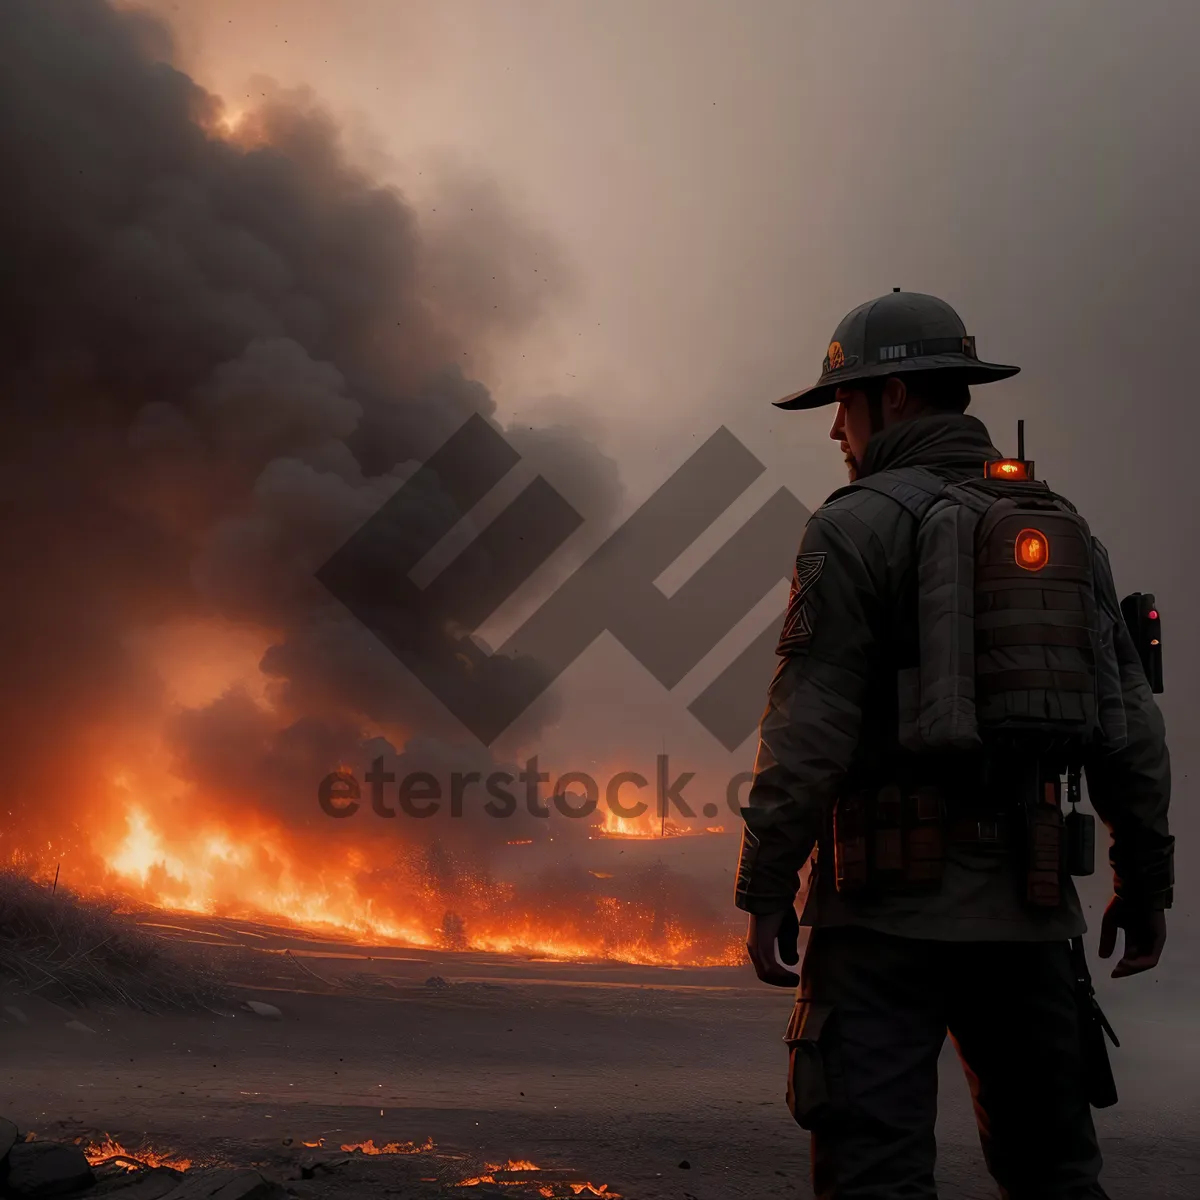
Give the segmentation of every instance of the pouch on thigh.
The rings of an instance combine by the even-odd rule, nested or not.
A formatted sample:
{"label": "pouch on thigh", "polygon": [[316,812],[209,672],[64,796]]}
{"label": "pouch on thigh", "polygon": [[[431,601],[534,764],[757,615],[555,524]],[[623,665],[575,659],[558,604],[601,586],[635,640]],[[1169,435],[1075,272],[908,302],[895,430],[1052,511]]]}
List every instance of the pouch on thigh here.
{"label": "pouch on thigh", "polygon": [[808,998],[796,999],[784,1037],[789,1050],[787,1101],[789,1110],[798,1124],[806,1130],[814,1130],[827,1122],[837,1106],[838,1078],[829,1029],[833,1012],[833,1005]]}

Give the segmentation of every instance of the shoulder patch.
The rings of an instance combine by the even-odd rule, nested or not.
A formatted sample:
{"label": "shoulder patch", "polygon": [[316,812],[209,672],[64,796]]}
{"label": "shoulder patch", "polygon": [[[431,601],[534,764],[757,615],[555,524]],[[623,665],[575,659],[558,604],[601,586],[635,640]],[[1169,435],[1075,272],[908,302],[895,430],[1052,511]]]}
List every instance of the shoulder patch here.
{"label": "shoulder patch", "polygon": [[807,599],[819,579],[824,568],[826,555],[822,552],[799,553],[796,561],[787,610],[782,631],[776,649],[776,654],[786,656],[804,647],[811,638],[813,632]]}

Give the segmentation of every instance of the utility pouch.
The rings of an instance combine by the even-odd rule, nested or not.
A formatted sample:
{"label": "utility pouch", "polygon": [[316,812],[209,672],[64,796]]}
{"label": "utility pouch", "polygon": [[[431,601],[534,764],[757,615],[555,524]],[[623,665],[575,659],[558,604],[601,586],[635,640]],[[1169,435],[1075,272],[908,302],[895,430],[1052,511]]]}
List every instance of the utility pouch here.
{"label": "utility pouch", "polygon": [[868,842],[868,794],[863,792],[854,792],[839,798],[835,804],[833,813],[834,835],[835,884],[838,894],[853,895],[864,891],[869,883]]}
{"label": "utility pouch", "polygon": [[809,999],[797,999],[784,1036],[789,1052],[786,1104],[796,1122],[805,1130],[812,1130],[828,1120],[834,1108],[835,1087],[830,1066],[829,1039],[826,1032],[834,1007]]}
{"label": "utility pouch", "polygon": [[1061,901],[1061,881],[1064,863],[1063,816],[1060,805],[1061,786],[1059,780],[1046,780],[1039,791],[1038,799],[1027,811],[1026,832],[1026,901],[1033,906],[1043,908],[1057,908]]}
{"label": "utility pouch", "polygon": [[1095,872],[1095,818],[1089,813],[1083,813],[1073,810],[1064,818],[1065,868],[1070,876],[1089,876]]}
{"label": "utility pouch", "polygon": [[936,889],[941,884],[945,857],[945,812],[940,790],[929,786],[903,787],[893,784],[880,789],[874,800],[869,842],[870,866],[869,876],[872,886],[884,893],[911,893]]}
{"label": "utility pouch", "polygon": [[1110,1107],[1117,1102],[1118,1097],[1105,1039],[1106,1035],[1116,1048],[1120,1043],[1096,1000],[1084,949],[1082,938],[1077,937],[1071,940],[1070,949],[1079,1019],[1084,1078],[1088,1101],[1094,1108]]}

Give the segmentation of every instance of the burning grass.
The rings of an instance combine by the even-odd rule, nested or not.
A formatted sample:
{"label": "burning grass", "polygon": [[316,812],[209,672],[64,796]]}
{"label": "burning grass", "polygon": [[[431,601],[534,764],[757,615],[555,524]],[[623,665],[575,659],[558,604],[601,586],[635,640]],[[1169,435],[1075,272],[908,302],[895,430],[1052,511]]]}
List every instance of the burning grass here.
{"label": "burning grass", "polygon": [[609,1191],[605,1183],[593,1183],[573,1171],[543,1168],[528,1160],[510,1160],[503,1164],[487,1164],[485,1173],[461,1180],[455,1186],[461,1188],[477,1187],[482,1185],[505,1186],[528,1192],[531,1188],[540,1196],[553,1200],[578,1197],[596,1197],[605,1200],[623,1200],[619,1193]]}
{"label": "burning grass", "polygon": [[161,939],[138,928],[111,900],[84,898],[61,887],[53,888],[7,867],[0,869],[0,983],[14,985],[19,991],[81,1006],[118,1005],[153,1012],[207,1008],[229,1002],[226,990],[214,976],[171,955]]}
{"label": "burning grass", "polygon": [[94,1140],[84,1145],[80,1142],[86,1158],[93,1167],[111,1164],[129,1171],[136,1171],[148,1168],[166,1167],[178,1172],[185,1172],[192,1168],[193,1160],[167,1151],[145,1148],[134,1151],[127,1150],[122,1144],[105,1132],[102,1140]]}
{"label": "burning grass", "polygon": [[[382,1146],[376,1146],[372,1138],[364,1142],[342,1144],[340,1148],[344,1152],[353,1152],[357,1151],[367,1155],[410,1155],[424,1153],[433,1151],[435,1147],[432,1139],[428,1138],[424,1143],[416,1143],[411,1141],[386,1143]],[[322,1144],[320,1143],[306,1143],[305,1146]]]}
{"label": "burning grass", "polygon": [[594,872],[572,862],[547,863],[507,879],[481,852],[443,845],[390,845],[382,839],[362,844],[316,846],[281,827],[196,826],[185,843],[167,841],[151,815],[140,811],[127,824],[126,837],[104,852],[108,886],[121,887],[145,907],[238,919],[286,921],[296,928],[376,944],[416,946],[454,952],[477,951],[580,961],[601,960],[668,966],[726,966],[742,961],[741,935],[716,900],[710,886],[659,861]]}

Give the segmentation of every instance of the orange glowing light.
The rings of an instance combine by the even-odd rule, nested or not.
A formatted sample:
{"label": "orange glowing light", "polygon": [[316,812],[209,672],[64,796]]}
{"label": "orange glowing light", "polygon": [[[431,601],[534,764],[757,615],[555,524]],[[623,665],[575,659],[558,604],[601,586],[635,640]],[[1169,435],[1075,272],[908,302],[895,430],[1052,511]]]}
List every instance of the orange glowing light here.
{"label": "orange glowing light", "polygon": [[420,1144],[409,1141],[388,1143],[382,1146],[376,1146],[372,1138],[364,1142],[343,1144],[340,1148],[344,1152],[360,1152],[366,1155],[411,1155],[432,1151],[435,1147],[433,1140],[429,1137],[425,1142]]}
{"label": "orange glowing light", "polygon": [[[428,874],[425,851],[404,846],[399,857],[393,844],[339,827],[337,840],[291,828],[249,794],[211,795],[178,779],[153,757],[108,762],[99,818],[88,827],[94,862],[76,866],[70,881],[79,891],[118,894],[141,910],[288,926],[321,938],[352,943],[522,955],[558,961],[617,961],[655,966],[735,966],[745,956],[735,931],[701,911],[691,914],[688,901],[696,891],[688,880],[671,876],[665,890],[642,888],[637,878],[645,863],[610,879],[612,864],[586,863],[595,871],[552,906],[524,880],[493,875],[468,856],[453,860],[447,882]],[[712,835],[702,827],[662,820],[648,804],[646,813],[623,819],[609,811],[589,829],[590,836],[622,838],[644,846],[663,837]],[[177,926],[164,916],[163,927],[171,938],[192,929],[188,919]],[[253,934],[230,928],[216,936],[234,943]],[[518,846],[508,851],[516,859],[529,853]]]}
{"label": "orange glowing light", "polygon": [[1017,537],[1015,544],[1015,562],[1024,569],[1034,571],[1042,570],[1049,562],[1049,551],[1048,540],[1042,532],[1034,529],[1024,529]]}
{"label": "orange glowing light", "polygon": [[113,1158],[124,1160],[116,1164],[130,1171],[139,1169],[138,1164],[144,1167],[167,1167],[183,1172],[189,1170],[192,1165],[192,1159],[177,1156],[168,1151],[158,1151],[151,1149],[144,1149],[133,1152],[128,1150],[120,1143],[105,1132],[103,1141],[93,1141],[82,1148],[87,1161],[94,1166]]}
{"label": "orange glowing light", "polygon": [[1019,459],[989,460],[985,465],[985,478],[1015,481],[1021,481],[1030,479],[1029,464]]}
{"label": "orange glowing light", "polygon": [[541,1196],[548,1198],[586,1196],[602,1198],[606,1200],[622,1200],[621,1194],[609,1191],[606,1183],[594,1183],[585,1179],[564,1177],[569,1173],[552,1170],[553,1181],[543,1183],[538,1177],[545,1170],[529,1160],[510,1160],[505,1164],[485,1163],[485,1173],[464,1179],[453,1186],[461,1188],[483,1185],[510,1186],[525,1189],[533,1188]]}
{"label": "orange glowing light", "polygon": [[[366,844],[327,848],[321,856],[306,854],[307,846],[263,814],[239,812],[236,824],[219,810],[208,814],[183,836],[163,818],[170,806],[139,785],[131,768],[113,773],[114,819],[97,829],[97,846],[106,869],[103,884],[167,911],[285,922],[306,930],[374,944],[443,948],[449,939],[458,950],[529,954],[556,960],[605,959],[649,965],[734,965],[744,954],[731,930],[674,916],[656,925],[655,904],[640,897],[612,895],[604,888],[580,889],[574,903],[551,910],[524,902],[520,884],[468,873],[456,900],[460,931],[445,928],[446,899],[435,891],[425,894],[423,882],[396,875],[384,849]],[[701,834],[698,830],[643,818],[602,836],[642,838]],[[389,899],[389,890],[369,885],[375,877],[399,888],[402,904]],[[597,879],[610,873],[597,867]]]}

